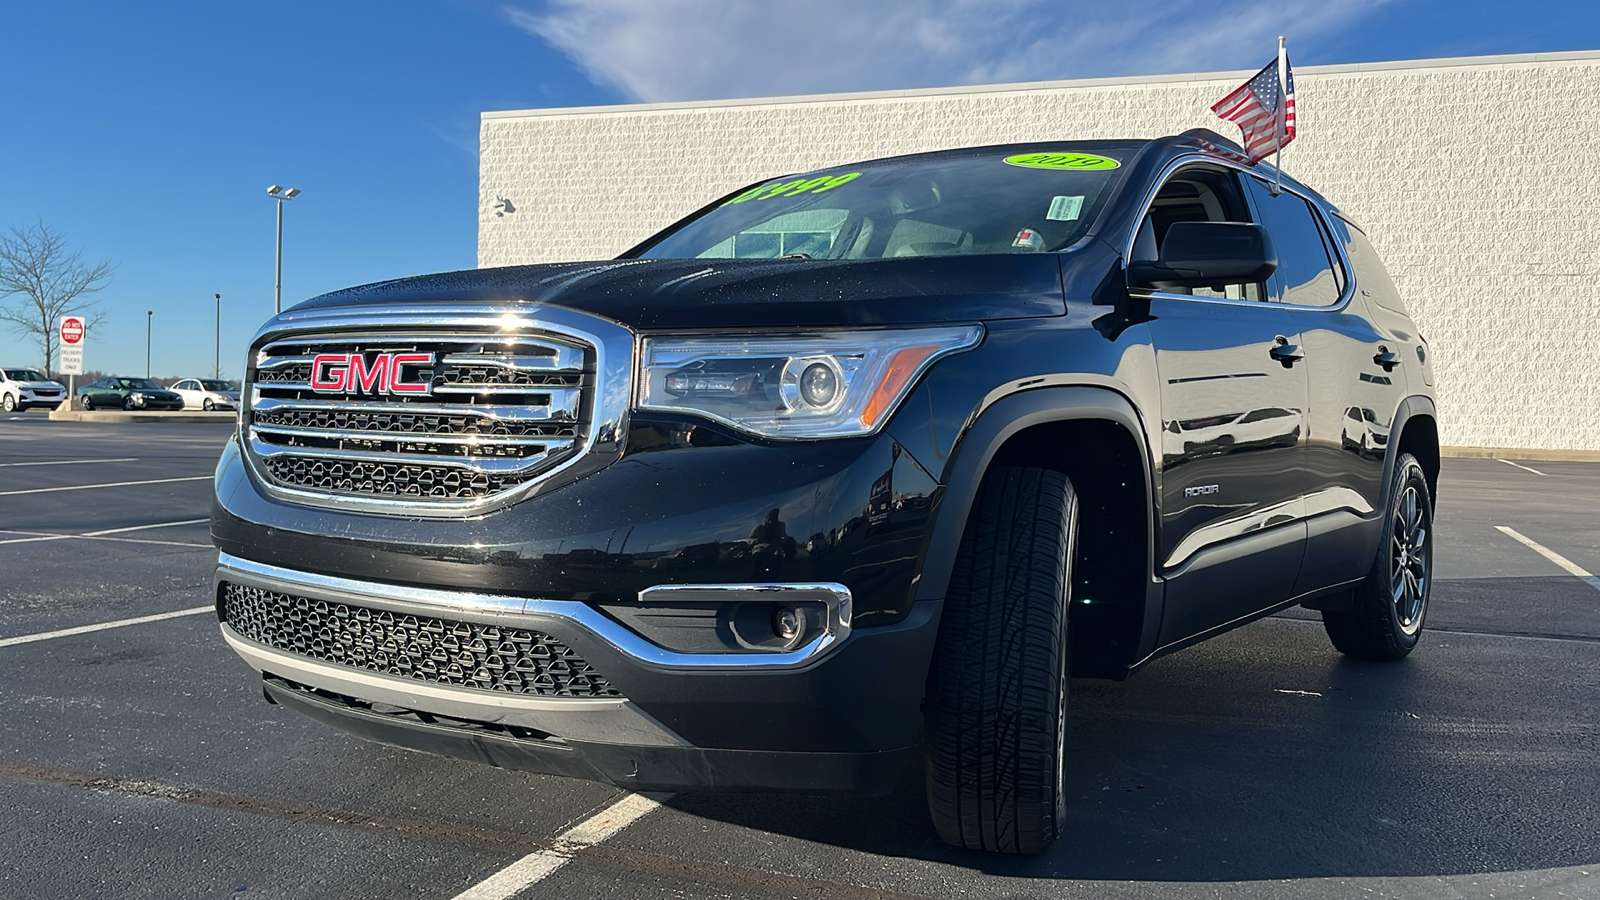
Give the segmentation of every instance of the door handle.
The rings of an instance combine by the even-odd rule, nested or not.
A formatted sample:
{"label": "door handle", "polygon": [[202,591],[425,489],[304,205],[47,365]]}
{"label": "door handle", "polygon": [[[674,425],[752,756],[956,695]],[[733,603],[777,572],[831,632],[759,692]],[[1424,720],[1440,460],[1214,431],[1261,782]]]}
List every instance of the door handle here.
{"label": "door handle", "polygon": [[1276,338],[1277,343],[1269,352],[1273,359],[1280,362],[1286,368],[1290,368],[1297,362],[1304,358],[1304,353],[1298,345],[1288,343],[1287,338],[1280,336]]}
{"label": "door handle", "polygon": [[1386,347],[1380,345],[1378,349],[1379,351],[1373,358],[1374,363],[1382,367],[1385,372],[1390,372],[1401,363],[1401,358],[1399,354],[1390,350]]}

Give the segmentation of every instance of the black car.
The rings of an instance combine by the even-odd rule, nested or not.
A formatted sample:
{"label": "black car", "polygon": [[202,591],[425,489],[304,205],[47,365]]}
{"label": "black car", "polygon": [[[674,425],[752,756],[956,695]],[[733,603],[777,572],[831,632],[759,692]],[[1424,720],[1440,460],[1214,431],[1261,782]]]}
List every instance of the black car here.
{"label": "black car", "polygon": [[82,410],[109,409],[120,409],[132,411],[155,410],[182,410],[184,401],[178,394],[165,389],[150,379],[109,376],[77,388],[78,405]]}
{"label": "black car", "polygon": [[[1397,661],[1416,647],[1431,591],[1433,498],[1440,460],[1428,349],[1362,229],[1307,186],[1245,164],[1237,146],[1207,131],[1157,139],[981,147],[871,161],[763,182],[719,199],[613,261],[468,271],[393,281],[318,296],[272,319],[253,341],[240,431],[219,464],[213,513],[217,608],[225,639],[260,673],[268,699],[377,740],[528,770],[603,780],[630,789],[884,793],[921,764],[937,832],[952,844],[1015,853],[1041,850],[1064,826],[1067,676],[1125,679],[1153,659],[1296,603],[1320,611],[1334,648],[1356,657]],[[1348,409],[1372,411],[1363,427],[1385,441],[1350,439]]]}

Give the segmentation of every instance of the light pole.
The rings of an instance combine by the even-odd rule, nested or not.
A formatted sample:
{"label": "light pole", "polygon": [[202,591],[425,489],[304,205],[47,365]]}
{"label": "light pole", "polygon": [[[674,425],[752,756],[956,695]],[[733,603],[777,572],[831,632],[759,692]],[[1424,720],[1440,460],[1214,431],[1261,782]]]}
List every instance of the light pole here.
{"label": "light pole", "polygon": [[147,355],[146,376],[147,380],[151,374],[151,338],[153,323],[153,310],[147,310]]}
{"label": "light pole", "polygon": [[293,199],[302,192],[296,188],[287,188],[277,185],[271,185],[268,189],[269,196],[273,197],[277,202],[276,276],[275,281],[275,313],[281,312],[281,279],[282,257],[283,205],[285,201]]}
{"label": "light pole", "polygon": [[221,380],[220,361],[220,293],[214,293],[214,297],[216,302],[216,341],[214,371],[214,377]]}

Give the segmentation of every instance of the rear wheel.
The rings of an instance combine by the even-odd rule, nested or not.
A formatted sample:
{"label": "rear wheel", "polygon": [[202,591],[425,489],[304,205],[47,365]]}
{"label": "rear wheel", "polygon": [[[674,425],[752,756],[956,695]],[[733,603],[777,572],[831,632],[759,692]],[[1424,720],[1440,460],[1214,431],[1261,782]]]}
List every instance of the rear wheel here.
{"label": "rear wheel", "polygon": [[1349,612],[1323,611],[1325,631],[1336,648],[1345,655],[1374,660],[1399,660],[1408,655],[1418,642],[1426,613],[1432,582],[1433,506],[1425,473],[1413,455],[1403,454],[1397,460],[1390,505],[1386,516],[1384,538],[1367,578],[1357,587],[1354,604]]}
{"label": "rear wheel", "polygon": [[1033,468],[996,467],[987,474],[968,521],[944,605],[930,678],[927,702],[926,788],[931,816],[941,838],[952,845],[999,852],[1036,853],[1058,837],[1066,821],[1063,762],[1068,684],[1067,627],[1077,505],[1071,482],[1059,472]]}

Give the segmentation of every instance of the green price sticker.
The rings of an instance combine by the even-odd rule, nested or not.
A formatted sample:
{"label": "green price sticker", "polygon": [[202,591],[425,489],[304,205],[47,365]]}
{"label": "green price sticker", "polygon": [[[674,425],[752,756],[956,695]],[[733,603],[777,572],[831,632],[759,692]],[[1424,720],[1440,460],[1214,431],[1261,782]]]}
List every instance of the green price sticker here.
{"label": "green price sticker", "polygon": [[1045,152],[1037,152],[1010,156],[1004,159],[1005,163],[1020,167],[1064,170],[1106,170],[1118,168],[1120,164],[1117,160],[1101,156],[1081,153]]}
{"label": "green price sticker", "polygon": [[856,172],[835,176],[826,176],[797,179],[792,181],[762,185],[746,191],[727,201],[722,205],[728,205],[755,200],[766,200],[781,196],[795,196],[805,194],[819,194],[841,186],[860,177],[862,173]]}

